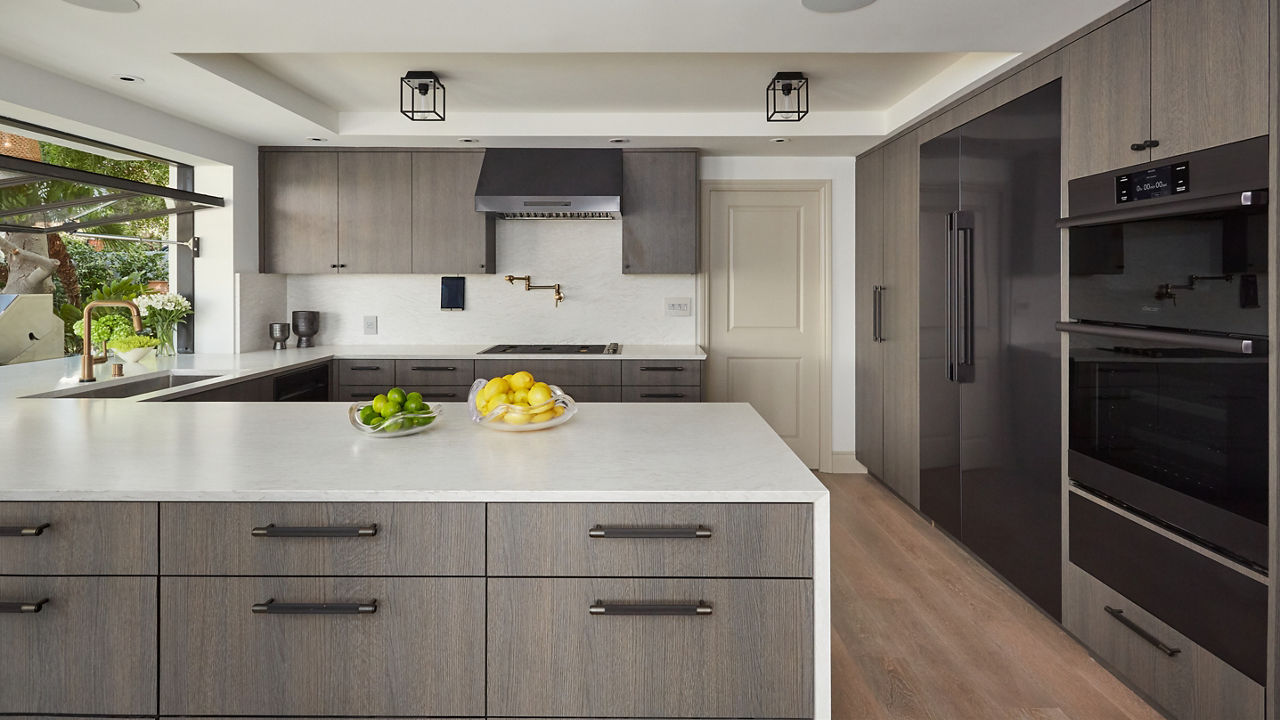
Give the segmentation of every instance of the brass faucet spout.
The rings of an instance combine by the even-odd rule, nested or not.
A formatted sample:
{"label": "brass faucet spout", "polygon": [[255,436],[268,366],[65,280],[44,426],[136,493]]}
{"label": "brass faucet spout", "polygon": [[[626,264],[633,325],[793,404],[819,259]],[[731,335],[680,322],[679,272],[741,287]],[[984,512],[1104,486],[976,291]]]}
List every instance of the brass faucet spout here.
{"label": "brass faucet spout", "polygon": [[142,328],[141,314],[137,305],[129,301],[96,301],[86,304],[83,313],[83,348],[81,366],[80,382],[92,382],[96,380],[94,376],[94,365],[106,362],[105,342],[102,356],[95,356],[93,351],[92,336],[92,310],[99,307],[125,307],[130,310],[133,326],[136,332],[141,332]]}

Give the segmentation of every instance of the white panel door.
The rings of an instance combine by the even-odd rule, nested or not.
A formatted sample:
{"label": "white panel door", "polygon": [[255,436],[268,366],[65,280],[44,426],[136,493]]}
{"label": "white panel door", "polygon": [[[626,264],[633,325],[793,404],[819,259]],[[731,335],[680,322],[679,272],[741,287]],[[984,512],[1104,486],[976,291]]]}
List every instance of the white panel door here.
{"label": "white panel door", "polygon": [[714,187],[708,192],[707,216],[709,262],[707,391],[710,402],[749,402],[809,467],[818,468],[820,453],[820,375],[825,339],[823,256],[829,217],[825,190],[818,188],[792,190]]}

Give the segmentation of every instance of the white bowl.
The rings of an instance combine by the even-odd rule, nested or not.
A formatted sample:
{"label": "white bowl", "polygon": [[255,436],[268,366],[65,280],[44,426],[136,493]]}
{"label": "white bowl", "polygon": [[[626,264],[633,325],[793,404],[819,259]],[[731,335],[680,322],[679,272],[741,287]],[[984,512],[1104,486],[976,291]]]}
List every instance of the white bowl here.
{"label": "white bowl", "polygon": [[156,347],[139,347],[124,352],[118,351],[113,351],[121,358],[130,363],[139,363],[155,355]]}

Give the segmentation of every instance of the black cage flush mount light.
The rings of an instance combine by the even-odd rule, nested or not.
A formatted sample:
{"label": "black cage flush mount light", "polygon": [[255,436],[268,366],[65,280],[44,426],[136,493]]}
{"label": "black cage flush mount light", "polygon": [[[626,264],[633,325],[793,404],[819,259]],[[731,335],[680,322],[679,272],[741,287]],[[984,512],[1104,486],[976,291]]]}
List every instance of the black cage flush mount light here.
{"label": "black cage flush mount light", "polygon": [[808,93],[808,79],[800,72],[777,72],[766,89],[766,120],[770,122],[798,122],[806,116],[809,110]]}
{"label": "black cage flush mount light", "polygon": [[408,71],[401,79],[401,113],[412,121],[445,121],[445,88],[436,74],[431,71]]}

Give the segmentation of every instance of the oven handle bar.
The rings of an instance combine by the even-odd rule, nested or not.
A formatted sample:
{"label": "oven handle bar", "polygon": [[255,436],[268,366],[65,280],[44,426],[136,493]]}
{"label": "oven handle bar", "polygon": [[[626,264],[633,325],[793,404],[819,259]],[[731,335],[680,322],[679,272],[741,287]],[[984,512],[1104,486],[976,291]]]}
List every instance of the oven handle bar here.
{"label": "oven handle bar", "polygon": [[1061,218],[1056,223],[1058,228],[1063,229],[1129,222],[1141,220],[1181,216],[1205,212],[1230,210],[1253,206],[1264,206],[1268,204],[1268,192],[1264,190],[1251,190],[1191,199],[1173,198],[1153,204],[1122,208],[1098,213]]}
{"label": "oven handle bar", "polygon": [[1125,339],[1166,343],[1179,347],[1208,349],[1245,355],[1251,355],[1254,351],[1254,341],[1249,339],[1209,336],[1166,331],[1152,330],[1077,322],[1060,322],[1055,322],[1055,329],[1060,332],[1092,335]]}

